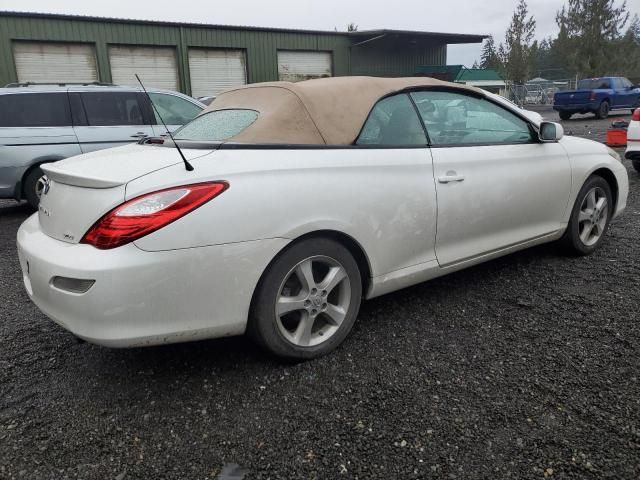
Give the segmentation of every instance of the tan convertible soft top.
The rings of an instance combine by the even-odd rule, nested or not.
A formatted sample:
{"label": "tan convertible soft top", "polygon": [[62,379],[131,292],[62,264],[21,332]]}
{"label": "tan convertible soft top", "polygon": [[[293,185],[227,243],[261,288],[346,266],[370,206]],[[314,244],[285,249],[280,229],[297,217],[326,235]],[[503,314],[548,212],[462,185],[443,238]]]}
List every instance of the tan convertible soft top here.
{"label": "tan convertible soft top", "polygon": [[273,82],[253,84],[227,91],[217,97],[203,113],[218,110],[239,108],[259,111],[258,119],[239,134],[229,140],[233,142],[259,144],[310,144],[345,145],[352,144],[357,137],[370,111],[380,98],[392,93],[412,88],[443,86],[467,91],[482,92],[475,88],[424,77],[390,78],[368,77],[334,77],[297,82]]}

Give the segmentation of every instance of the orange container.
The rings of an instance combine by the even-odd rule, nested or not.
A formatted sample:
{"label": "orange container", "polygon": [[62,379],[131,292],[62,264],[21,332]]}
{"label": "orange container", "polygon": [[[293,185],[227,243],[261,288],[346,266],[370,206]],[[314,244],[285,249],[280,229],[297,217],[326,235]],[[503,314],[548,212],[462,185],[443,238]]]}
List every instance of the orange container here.
{"label": "orange container", "polygon": [[609,128],[607,131],[606,144],[611,147],[625,147],[627,144],[627,130],[619,128]]}

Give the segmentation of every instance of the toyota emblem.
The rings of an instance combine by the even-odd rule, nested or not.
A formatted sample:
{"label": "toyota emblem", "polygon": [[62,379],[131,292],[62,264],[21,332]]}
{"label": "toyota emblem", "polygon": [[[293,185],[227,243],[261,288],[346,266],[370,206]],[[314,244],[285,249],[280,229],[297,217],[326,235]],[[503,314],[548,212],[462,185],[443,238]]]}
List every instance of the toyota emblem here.
{"label": "toyota emblem", "polygon": [[45,176],[44,175],[41,179],[42,185],[42,195],[46,195],[49,192],[50,188],[50,180]]}

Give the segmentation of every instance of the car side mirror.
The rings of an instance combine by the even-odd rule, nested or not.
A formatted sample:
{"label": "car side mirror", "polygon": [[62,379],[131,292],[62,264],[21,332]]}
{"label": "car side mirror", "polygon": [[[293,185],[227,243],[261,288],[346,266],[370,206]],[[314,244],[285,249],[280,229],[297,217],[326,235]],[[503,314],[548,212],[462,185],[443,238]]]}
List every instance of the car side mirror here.
{"label": "car side mirror", "polygon": [[564,131],[563,127],[559,123],[551,122],[542,122],[540,126],[539,137],[542,142],[555,142],[560,140],[564,135]]}

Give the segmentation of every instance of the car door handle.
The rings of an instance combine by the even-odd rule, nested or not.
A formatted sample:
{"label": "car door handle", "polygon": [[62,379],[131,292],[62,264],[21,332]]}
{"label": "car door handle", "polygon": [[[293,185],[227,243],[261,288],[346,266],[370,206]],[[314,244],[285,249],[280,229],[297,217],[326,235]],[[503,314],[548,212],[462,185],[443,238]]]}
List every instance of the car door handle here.
{"label": "car door handle", "polygon": [[464,181],[465,177],[463,175],[459,175],[455,172],[448,172],[443,176],[439,176],[438,179],[439,183],[443,183],[460,182]]}
{"label": "car door handle", "polygon": [[129,136],[132,138],[142,138],[148,136],[146,133],[142,132],[137,132],[136,134]]}

